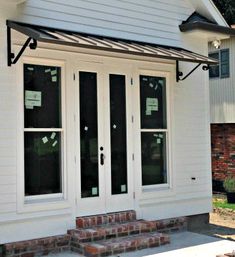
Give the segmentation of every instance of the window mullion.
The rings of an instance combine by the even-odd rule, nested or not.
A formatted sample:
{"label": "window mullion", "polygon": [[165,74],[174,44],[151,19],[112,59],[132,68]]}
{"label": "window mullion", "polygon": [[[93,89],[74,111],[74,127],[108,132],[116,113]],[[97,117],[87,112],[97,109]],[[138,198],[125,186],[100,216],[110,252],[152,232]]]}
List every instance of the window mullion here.
{"label": "window mullion", "polygon": [[169,129],[141,129],[141,132],[166,132],[167,134],[168,130]]}
{"label": "window mullion", "polygon": [[24,132],[62,132],[65,130],[62,128],[24,128]]}

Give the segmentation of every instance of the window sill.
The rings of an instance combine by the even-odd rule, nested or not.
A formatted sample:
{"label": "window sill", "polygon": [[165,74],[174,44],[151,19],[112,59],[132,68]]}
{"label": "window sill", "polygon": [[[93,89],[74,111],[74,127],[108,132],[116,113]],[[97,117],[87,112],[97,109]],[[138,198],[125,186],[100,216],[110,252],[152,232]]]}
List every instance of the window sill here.
{"label": "window sill", "polygon": [[231,76],[226,76],[224,77],[219,77],[209,78],[209,80],[214,80],[225,79],[229,79],[230,77]]}
{"label": "window sill", "polygon": [[67,209],[71,208],[71,205],[69,201],[63,198],[65,197],[61,194],[57,194],[59,195],[52,195],[44,197],[37,196],[25,197],[23,203],[18,205],[18,213],[24,213],[48,211],[60,210]]}
{"label": "window sill", "polygon": [[62,193],[57,193],[59,194],[51,194],[43,195],[27,196],[25,198],[25,204],[36,203],[55,202],[54,201],[64,200],[64,197]]}
{"label": "window sill", "polygon": [[219,77],[211,77],[213,78],[209,78],[209,80],[217,80],[221,78]]}
{"label": "window sill", "polygon": [[153,185],[147,186],[143,186],[142,191],[144,193],[159,191],[166,190],[170,190],[170,185],[168,184],[161,184],[159,185]]}

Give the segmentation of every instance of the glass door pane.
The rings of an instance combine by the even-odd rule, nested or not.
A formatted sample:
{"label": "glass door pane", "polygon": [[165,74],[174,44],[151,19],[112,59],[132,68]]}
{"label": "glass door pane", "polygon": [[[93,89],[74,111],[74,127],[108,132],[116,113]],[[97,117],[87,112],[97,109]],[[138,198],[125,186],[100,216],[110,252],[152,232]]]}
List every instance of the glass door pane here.
{"label": "glass door pane", "polygon": [[127,162],[126,129],[126,90],[125,75],[118,75],[110,74],[109,78],[110,80],[110,89],[109,87],[110,93],[110,122],[111,144],[111,169],[112,191],[112,195],[120,194],[124,194],[128,192],[127,183]]}
{"label": "glass door pane", "polygon": [[97,111],[97,74],[89,72],[79,72],[80,94],[80,138],[81,160],[81,194],[82,198],[91,197],[95,197],[99,196],[99,178],[98,151],[98,134]]}

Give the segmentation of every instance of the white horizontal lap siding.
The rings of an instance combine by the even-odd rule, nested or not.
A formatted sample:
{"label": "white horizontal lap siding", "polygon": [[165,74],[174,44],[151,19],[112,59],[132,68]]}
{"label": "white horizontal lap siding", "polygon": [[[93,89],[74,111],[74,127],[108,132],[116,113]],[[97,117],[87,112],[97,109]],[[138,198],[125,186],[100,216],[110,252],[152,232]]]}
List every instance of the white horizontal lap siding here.
{"label": "white horizontal lap siding", "polygon": [[15,203],[16,201],[16,195],[13,193],[11,194],[0,195],[0,204],[6,204]]}
{"label": "white horizontal lap siding", "polygon": [[[215,78],[216,79],[210,79],[210,99],[211,119],[211,123],[235,123],[235,60],[235,38],[230,39],[222,41],[221,49],[230,49],[230,77],[228,78],[219,79]],[[209,43],[209,52],[213,52],[215,51]]]}
{"label": "white horizontal lap siding", "polygon": [[175,45],[179,46],[181,38],[178,26],[184,20],[194,11],[186,2],[181,0],[166,2],[159,0],[147,0],[143,1],[123,0],[100,1],[96,0],[69,0],[65,1],[47,0],[28,0],[19,10],[18,20],[26,22],[36,24],[89,33],[149,42],[171,45]]}
{"label": "white horizontal lap siding", "polygon": [[16,213],[16,145],[16,101],[17,97],[16,92],[15,73],[15,69],[7,67],[6,28],[5,22],[7,17],[11,17],[6,10],[0,10],[0,69],[0,222],[1,220],[1,216]]}
{"label": "white horizontal lap siding", "polygon": [[[175,139],[174,144],[174,180],[176,191],[177,199],[192,199],[193,204],[193,198],[202,198],[211,196],[211,178],[210,171],[209,134],[208,128],[209,126],[209,120],[208,111],[209,105],[207,95],[208,90],[207,79],[208,74],[206,73],[200,68],[188,77],[184,82],[181,82],[174,88],[175,100],[174,108],[175,112],[174,124],[175,122],[175,130],[174,135]],[[191,70],[184,65],[180,64],[184,73],[187,74],[187,69]],[[204,53],[203,49],[193,49],[194,51]],[[209,212],[210,205],[208,208],[204,210]],[[196,65],[192,65],[193,68]]]}

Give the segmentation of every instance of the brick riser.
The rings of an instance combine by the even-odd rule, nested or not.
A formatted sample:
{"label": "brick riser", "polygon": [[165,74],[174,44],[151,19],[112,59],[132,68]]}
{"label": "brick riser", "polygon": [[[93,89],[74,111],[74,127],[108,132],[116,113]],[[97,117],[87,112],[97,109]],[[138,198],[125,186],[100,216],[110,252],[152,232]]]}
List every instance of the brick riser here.
{"label": "brick riser", "polygon": [[76,220],[76,224],[77,228],[90,228],[96,226],[107,224],[112,224],[119,223],[128,222],[136,220],[136,212],[131,210],[129,211],[120,212],[116,213],[112,213],[101,215],[88,216],[82,217],[78,217]]}
{"label": "brick riser", "polygon": [[101,257],[106,256],[123,253],[133,251],[154,247],[156,247],[170,243],[170,239],[169,236],[160,233],[154,232],[156,233],[150,233],[139,235],[133,235],[128,237],[124,237],[96,242],[92,243],[77,243],[72,240],[71,243],[71,250],[80,254],[82,254],[88,257]]}

